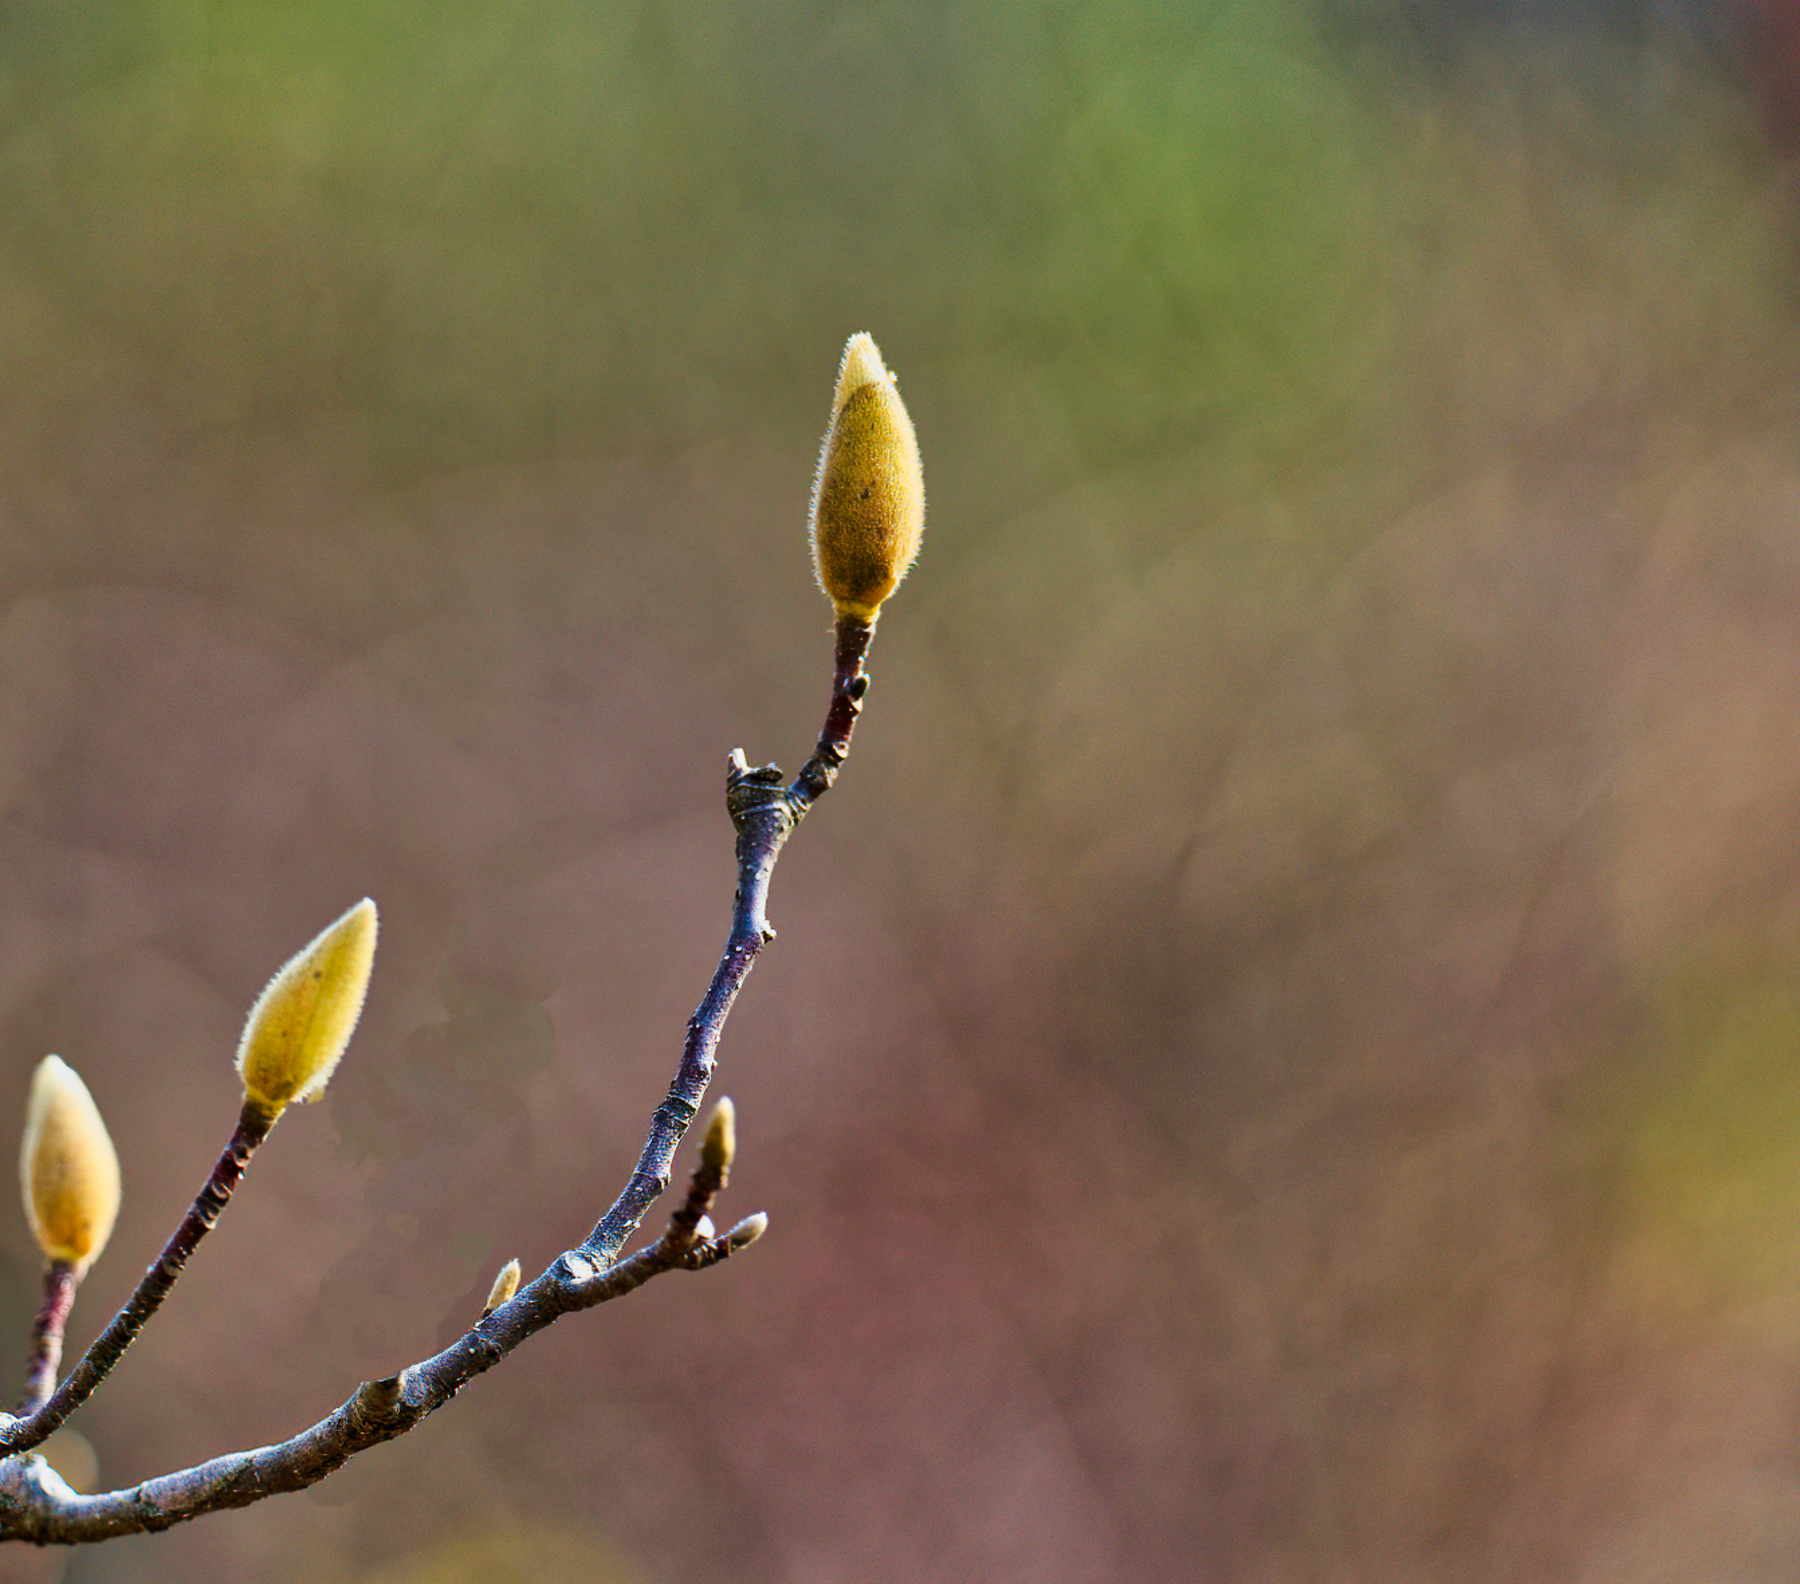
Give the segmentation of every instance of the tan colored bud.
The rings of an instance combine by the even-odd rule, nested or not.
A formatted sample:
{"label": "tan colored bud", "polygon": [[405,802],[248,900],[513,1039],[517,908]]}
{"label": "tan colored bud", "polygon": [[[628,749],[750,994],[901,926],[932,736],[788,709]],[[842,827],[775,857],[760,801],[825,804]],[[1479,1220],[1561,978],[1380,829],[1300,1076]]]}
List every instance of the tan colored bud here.
{"label": "tan colored bud", "polygon": [[520,1263],[515,1256],[497,1274],[482,1312],[484,1318],[513,1297],[519,1288],[522,1274]]}
{"label": "tan colored bud", "polygon": [[727,1233],[724,1240],[727,1252],[737,1252],[758,1240],[767,1231],[769,1219],[766,1213],[758,1212],[742,1220]]}
{"label": "tan colored bud", "polygon": [[248,1102],[271,1118],[291,1102],[314,1100],[323,1090],[349,1042],[361,1012],[372,969],[378,923],[375,904],[367,898],[348,911],[280,969],[259,996],[249,1015],[236,1058]]}
{"label": "tan colored bud", "polygon": [[708,1122],[702,1142],[702,1161],[706,1170],[722,1180],[729,1171],[735,1154],[735,1107],[729,1097],[721,1097],[716,1102]]}
{"label": "tan colored bud", "polygon": [[49,1259],[66,1261],[82,1272],[100,1254],[111,1233],[120,1204],[121,1188],[117,1155],[97,1107],[81,1078],[54,1054],[41,1061],[33,1078],[21,1157],[21,1178],[26,1215],[40,1248]]}
{"label": "tan colored bud", "polygon": [[843,356],[813,492],[811,528],[818,579],[839,613],[870,622],[917,557],[924,524],[925,500],[921,461],[915,430],[873,339],[860,333],[850,338]]}

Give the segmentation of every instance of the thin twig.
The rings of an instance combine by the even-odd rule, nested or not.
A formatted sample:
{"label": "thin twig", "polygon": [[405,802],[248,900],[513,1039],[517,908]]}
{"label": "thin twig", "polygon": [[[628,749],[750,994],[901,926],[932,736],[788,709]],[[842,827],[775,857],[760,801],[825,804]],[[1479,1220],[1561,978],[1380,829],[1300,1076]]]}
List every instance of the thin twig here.
{"label": "thin twig", "polygon": [[303,1489],[322,1480],[360,1452],[406,1433],[476,1376],[503,1360],[518,1344],[564,1315],[625,1295],[668,1269],[703,1269],[754,1241],[765,1222],[754,1216],[723,1237],[709,1240],[673,1258],[660,1241],[605,1270],[594,1270],[580,1254],[565,1254],[535,1281],[440,1354],[396,1375],[364,1384],[329,1417],[286,1442],[232,1454],[122,1490],[99,1495],[77,1495],[36,1457],[0,1462],[0,1525],[7,1537],[42,1544],[79,1544],[165,1529],[213,1511],[249,1505],[272,1495]]}
{"label": "thin twig", "polygon": [[54,1386],[62,1354],[65,1327],[82,1274],[70,1260],[52,1259],[46,1263],[43,1279],[43,1298],[32,1327],[32,1345],[27,1365],[20,1412],[29,1415],[41,1406]]}
{"label": "thin twig", "polygon": [[246,1102],[232,1136],[198,1195],[156,1262],[149,1267],[131,1297],[64,1380],[35,1411],[0,1427],[0,1457],[29,1450],[43,1442],[99,1387],[171,1291],[191,1254],[217,1221],[243,1175],[251,1156],[273,1127],[275,1118]]}
{"label": "thin twig", "polygon": [[783,787],[777,765],[751,770],[739,749],[728,760],[727,804],[737,835],[738,880],[731,931],[719,967],[688,1027],[684,1051],[665,1100],[655,1113],[639,1162],[625,1188],[583,1244],[583,1250],[604,1266],[613,1263],[652,1205],[668,1187],[675,1150],[698,1111],[715,1066],[715,1053],[729,1012],[763,945],[776,938],[765,914],[771,876],[782,847],[814,801],[830,788],[848,753],[851,735],[869,685],[864,666],[873,631],[872,624],[851,616],[838,619],[832,695],[818,745],[790,787]]}
{"label": "thin twig", "polygon": [[863,668],[875,630],[872,622],[848,615],[839,617],[836,625],[834,686],[827,717],[816,749],[797,777],[790,795],[801,802],[796,818],[831,787],[848,754],[851,736],[870,682]]}

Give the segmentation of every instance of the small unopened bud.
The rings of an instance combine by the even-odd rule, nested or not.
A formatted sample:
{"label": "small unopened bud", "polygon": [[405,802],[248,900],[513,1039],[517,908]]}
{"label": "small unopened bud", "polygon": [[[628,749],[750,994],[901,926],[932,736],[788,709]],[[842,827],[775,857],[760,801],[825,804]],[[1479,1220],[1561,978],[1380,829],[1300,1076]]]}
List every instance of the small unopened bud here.
{"label": "small unopened bud", "polygon": [[113,1229],[122,1196],[117,1155],[97,1107],[81,1078],[54,1054],[40,1063],[33,1078],[21,1156],[21,1178],[26,1215],[39,1246],[48,1259],[66,1261],[82,1272],[100,1254]]}
{"label": "small unopened bud", "polygon": [[924,524],[925,500],[921,460],[914,427],[873,339],[861,333],[850,337],[843,356],[813,492],[811,526],[818,580],[840,614],[870,622],[917,557]]}
{"label": "small unopened bud", "polygon": [[484,1318],[513,1297],[519,1288],[522,1273],[518,1259],[514,1257],[497,1274],[482,1312]]}
{"label": "small unopened bud", "polygon": [[714,1238],[717,1234],[717,1229],[710,1216],[702,1214],[695,1224],[693,1231],[694,1241],[699,1242],[705,1242]]}
{"label": "small unopened bud", "polygon": [[737,1223],[724,1237],[726,1252],[733,1253],[741,1250],[758,1240],[767,1231],[769,1219],[766,1213],[758,1212]]}
{"label": "small unopened bud", "polygon": [[378,1423],[391,1419],[401,1403],[410,1371],[404,1370],[396,1375],[362,1383],[354,1400],[363,1412]]}
{"label": "small unopened bud", "polygon": [[722,1182],[728,1173],[735,1155],[735,1109],[730,1097],[721,1097],[715,1104],[707,1125],[702,1144],[702,1162],[706,1171]]}
{"label": "small unopened bud", "polygon": [[377,913],[374,903],[366,898],[337,920],[277,972],[251,1009],[237,1054],[237,1066],[244,1083],[247,1101],[271,1119],[293,1101],[309,1102],[322,1092],[351,1038],[361,1011],[371,973],[377,932]]}

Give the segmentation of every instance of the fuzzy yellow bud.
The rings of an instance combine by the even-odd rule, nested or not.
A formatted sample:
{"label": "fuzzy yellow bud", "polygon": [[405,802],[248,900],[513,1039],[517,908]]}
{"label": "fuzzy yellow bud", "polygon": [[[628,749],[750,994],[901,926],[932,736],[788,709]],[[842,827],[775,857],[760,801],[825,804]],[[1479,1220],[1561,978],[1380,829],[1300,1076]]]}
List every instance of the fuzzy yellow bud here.
{"label": "fuzzy yellow bud", "polygon": [[707,1170],[722,1180],[729,1171],[735,1152],[735,1107],[729,1097],[721,1097],[716,1102],[704,1133],[702,1145],[702,1161]]}
{"label": "fuzzy yellow bud", "polygon": [[122,1196],[117,1155],[97,1107],[81,1078],[54,1054],[40,1062],[33,1079],[21,1156],[21,1177],[25,1210],[36,1240],[48,1259],[66,1261],[82,1271],[100,1254],[113,1229]]}
{"label": "fuzzy yellow bud", "polygon": [[860,333],[850,338],[843,356],[813,492],[811,527],[818,580],[840,614],[872,622],[880,605],[891,594],[917,556],[923,533],[925,502],[921,460],[916,435],[892,376],[870,336]]}
{"label": "fuzzy yellow bud", "polygon": [[520,1286],[522,1271],[519,1261],[515,1256],[497,1274],[482,1312],[484,1318],[513,1297]]}
{"label": "fuzzy yellow bud", "polygon": [[372,969],[377,932],[377,910],[367,898],[337,920],[279,970],[259,996],[248,1017],[236,1058],[248,1103],[272,1118],[293,1101],[309,1102],[322,1092],[351,1038],[360,1015]]}

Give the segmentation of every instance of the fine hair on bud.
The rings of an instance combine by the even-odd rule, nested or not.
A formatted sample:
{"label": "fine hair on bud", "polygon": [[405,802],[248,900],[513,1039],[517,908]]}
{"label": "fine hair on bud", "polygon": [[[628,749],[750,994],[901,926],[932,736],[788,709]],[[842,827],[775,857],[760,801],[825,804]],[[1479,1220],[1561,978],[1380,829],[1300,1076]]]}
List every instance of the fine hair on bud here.
{"label": "fine hair on bud", "polygon": [[269,1117],[277,1116],[289,1103],[311,1101],[322,1092],[350,1040],[359,1019],[371,974],[378,924],[375,903],[364,898],[279,969],[251,1009],[236,1057],[248,1104]]}
{"label": "fine hair on bud", "polygon": [[839,615],[872,623],[882,602],[892,593],[917,556],[924,527],[925,497],[918,440],[893,376],[869,334],[851,336],[842,359],[813,492],[811,526],[817,576]]}
{"label": "fine hair on bud", "polygon": [[758,1212],[740,1221],[726,1234],[725,1241],[729,1250],[734,1252],[743,1249],[758,1240],[767,1231],[769,1219],[766,1213]]}
{"label": "fine hair on bud", "polygon": [[728,1172],[735,1154],[736,1142],[734,1105],[729,1097],[720,1097],[715,1104],[703,1136],[702,1149],[702,1160],[707,1169],[721,1178]]}
{"label": "fine hair on bud", "polygon": [[121,1187],[117,1153],[91,1094],[78,1074],[58,1057],[51,1054],[38,1065],[32,1082],[21,1156],[21,1176],[24,1204],[33,1235],[47,1258],[66,1262],[83,1272],[101,1252],[112,1231],[120,1205]]}
{"label": "fine hair on bud", "polygon": [[522,1273],[519,1261],[515,1256],[497,1274],[482,1312],[484,1318],[515,1295],[520,1285]]}

